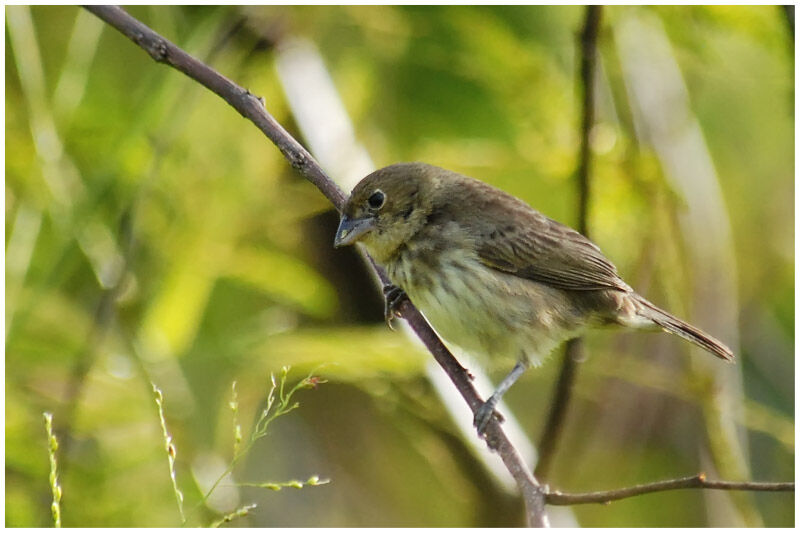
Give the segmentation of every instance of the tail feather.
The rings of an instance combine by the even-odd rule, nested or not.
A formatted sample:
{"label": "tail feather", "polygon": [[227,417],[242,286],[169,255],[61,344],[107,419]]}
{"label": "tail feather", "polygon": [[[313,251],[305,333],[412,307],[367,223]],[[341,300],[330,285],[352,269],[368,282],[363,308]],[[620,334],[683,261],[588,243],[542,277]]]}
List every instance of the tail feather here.
{"label": "tail feather", "polygon": [[695,327],[659,308],[641,296],[636,295],[636,301],[639,315],[650,320],[664,330],[691,342],[704,349],[716,356],[727,361],[733,361],[734,357],[733,352],[725,344]]}

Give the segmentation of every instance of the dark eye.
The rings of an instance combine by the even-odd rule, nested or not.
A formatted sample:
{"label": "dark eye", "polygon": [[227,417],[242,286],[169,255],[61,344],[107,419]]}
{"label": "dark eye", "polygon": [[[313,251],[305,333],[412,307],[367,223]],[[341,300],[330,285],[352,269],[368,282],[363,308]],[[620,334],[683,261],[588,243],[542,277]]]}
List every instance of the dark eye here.
{"label": "dark eye", "polygon": [[381,190],[377,190],[368,198],[367,202],[370,208],[375,209],[379,209],[384,205],[385,201],[385,194]]}

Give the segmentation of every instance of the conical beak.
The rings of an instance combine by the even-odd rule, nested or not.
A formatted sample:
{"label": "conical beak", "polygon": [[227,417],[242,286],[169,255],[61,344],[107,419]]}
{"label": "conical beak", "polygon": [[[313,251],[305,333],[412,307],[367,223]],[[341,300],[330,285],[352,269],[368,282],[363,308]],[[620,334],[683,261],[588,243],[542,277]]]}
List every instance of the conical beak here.
{"label": "conical beak", "polygon": [[374,218],[369,217],[358,219],[350,219],[347,215],[342,215],[339,226],[337,230],[334,242],[334,247],[336,248],[353,244],[363,235],[372,229],[374,224]]}

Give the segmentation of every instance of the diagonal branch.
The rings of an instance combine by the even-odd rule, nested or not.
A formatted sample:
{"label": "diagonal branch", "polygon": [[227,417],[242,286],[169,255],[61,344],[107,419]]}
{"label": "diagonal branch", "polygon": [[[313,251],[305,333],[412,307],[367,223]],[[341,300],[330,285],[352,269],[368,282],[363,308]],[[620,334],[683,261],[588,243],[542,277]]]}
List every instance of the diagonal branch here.
{"label": "diagonal branch", "polygon": [[[217,94],[233,107],[244,117],[251,121],[277,146],[291,165],[316,186],[340,212],[346,198],[344,192],[330,179],[306,149],[301,146],[265,109],[263,100],[233,82],[207,65],[199,61],[116,6],[100,6],[92,5],[85,8],[116,29],[146,51],[157,62],[165,63],[182,72]],[[528,525],[543,527],[549,526],[545,508],[545,493],[505,434],[497,420],[492,420],[487,431],[487,445],[498,453],[516,481],[525,501]],[[402,303],[399,311],[445,371],[474,413],[484,403],[471,383],[469,374],[457,361],[436,335],[419,312],[409,301]],[[385,272],[373,262],[378,275],[384,284],[389,284]]]}
{"label": "diagonal branch", "polygon": [[[582,108],[581,139],[579,165],[577,172],[578,190],[578,231],[588,237],[588,208],[590,193],[590,134],[594,119],[594,87],[597,40],[601,15],[601,5],[591,5],[586,8],[585,22],[580,38],[580,82],[582,90]],[[539,449],[540,453],[535,472],[536,477],[545,478],[550,468],[558,440],[562,432],[567,410],[571,400],[571,391],[576,379],[578,364],[584,358],[581,338],[569,340],[566,346],[562,365],[548,416],[540,442]]]}
{"label": "diagonal branch", "polygon": [[604,503],[650,493],[690,488],[724,490],[778,492],[794,492],[794,482],[756,482],[752,481],[742,482],[707,480],[705,474],[701,473],[694,476],[661,481],[612,490],[582,493],[564,493],[557,491],[548,491],[546,495],[546,502],[551,505],[569,505],[591,503]]}

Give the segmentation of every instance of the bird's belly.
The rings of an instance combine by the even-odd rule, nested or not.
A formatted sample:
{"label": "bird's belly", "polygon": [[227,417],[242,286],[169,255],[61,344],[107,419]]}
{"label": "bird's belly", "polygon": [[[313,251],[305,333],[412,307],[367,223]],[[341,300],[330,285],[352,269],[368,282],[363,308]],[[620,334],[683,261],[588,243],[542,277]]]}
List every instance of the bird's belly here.
{"label": "bird's belly", "polygon": [[427,271],[424,277],[410,265],[396,270],[399,284],[436,330],[443,338],[476,356],[524,358],[533,364],[539,364],[561,341],[579,334],[583,321],[580,317],[570,316],[560,310],[571,309],[566,292],[491,269],[476,260],[459,258],[443,258],[436,266],[435,273]]}

